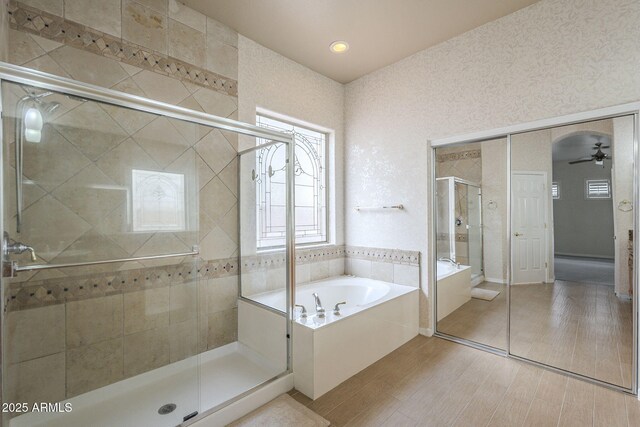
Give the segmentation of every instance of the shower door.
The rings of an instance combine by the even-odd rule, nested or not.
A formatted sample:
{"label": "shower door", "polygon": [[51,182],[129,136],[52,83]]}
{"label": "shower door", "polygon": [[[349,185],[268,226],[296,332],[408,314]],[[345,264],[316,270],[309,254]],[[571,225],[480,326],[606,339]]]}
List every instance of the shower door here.
{"label": "shower door", "polygon": [[[174,426],[200,410],[198,362],[200,347],[198,305],[198,179],[194,145],[200,128],[193,123],[28,85],[2,81],[3,227],[4,231],[3,284],[5,316],[3,320],[3,399],[12,409],[4,414],[4,425],[79,426],[100,423]],[[33,405],[42,406],[46,412],[36,412]]]}

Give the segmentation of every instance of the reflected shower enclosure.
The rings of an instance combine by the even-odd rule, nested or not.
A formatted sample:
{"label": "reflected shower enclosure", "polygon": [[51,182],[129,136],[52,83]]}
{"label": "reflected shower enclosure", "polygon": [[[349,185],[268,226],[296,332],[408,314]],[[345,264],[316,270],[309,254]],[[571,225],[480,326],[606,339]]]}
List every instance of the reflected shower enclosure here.
{"label": "reflected shower enclosure", "polygon": [[494,140],[435,148],[435,181],[434,190],[436,252],[436,333],[455,339],[470,341],[496,349],[505,350],[507,336],[507,292],[506,223],[508,219],[505,193],[507,173],[507,148],[506,139]]}
{"label": "reflected shower enclosure", "polygon": [[[2,200],[4,248],[2,263],[2,394],[4,403],[70,403],[74,410],[67,413],[40,413],[16,409],[2,414],[4,426],[64,426],[109,425],[174,426],[209,414],[290,373],[289,342],[293,247],[292,176],[290,135],[0,63],[2,111]],[[261,207],[256,199],[255,169],[259,143],[281,149],[279,179],[283,223],[279,231],[282,244],[267,255],[257,251],[256,218]],[[238,153],[222,170],[209,167],[212,154],[203,149],[213,138],[227,139],[235,149],[238,140],[254,149]],[[263,308],[249,297],[274,286],[287,291],[285,303],[272,309],[271,323],[261,323],[252,310]]]}

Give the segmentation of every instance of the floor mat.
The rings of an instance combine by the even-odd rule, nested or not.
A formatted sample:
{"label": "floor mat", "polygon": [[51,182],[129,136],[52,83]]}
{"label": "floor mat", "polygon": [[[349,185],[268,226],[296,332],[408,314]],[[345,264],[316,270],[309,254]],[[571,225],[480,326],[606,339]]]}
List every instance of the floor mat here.
{"label": "floor mat", "polygon": [[497,297],[500,293],[499,291],[489,290],[491,289],[484,289],[475,287],[471,289],[471,297],[474,298],[489,301],[491,301]]}
{"label": "floor mat", "polygon": [[231,427],[256,427],[260,426],[287,427],[321,427],[330,425],[329,421],[325,419],[300,403],[287,394],[284,394],[273,400],[229,425]]}

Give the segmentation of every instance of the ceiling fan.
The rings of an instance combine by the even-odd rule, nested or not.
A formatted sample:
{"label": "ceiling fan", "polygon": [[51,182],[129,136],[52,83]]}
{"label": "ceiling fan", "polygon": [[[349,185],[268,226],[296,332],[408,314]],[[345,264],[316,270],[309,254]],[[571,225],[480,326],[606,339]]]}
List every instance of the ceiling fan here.
{"label": "ceiling fan", "polygon": [[605,160],[610,160],[610,156],[601,150],[604,149],[610,148],[610,146],[603,146],[599,136],[598,141],[593,148],[596,152],[589,157],[585,157],[574,161],[570,161],[569,164],[575,164],[594,161],[596,165],[603,165]]}

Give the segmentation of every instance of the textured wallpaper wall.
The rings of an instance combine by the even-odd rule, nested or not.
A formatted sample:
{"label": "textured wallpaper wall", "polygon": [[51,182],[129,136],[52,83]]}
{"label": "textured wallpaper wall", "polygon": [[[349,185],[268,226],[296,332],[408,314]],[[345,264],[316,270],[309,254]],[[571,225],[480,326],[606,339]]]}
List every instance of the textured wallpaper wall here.
{"label": "textured wallpaper wall", "polygon": [[[346,165],[346,242],[350,245],[404,248],[428,252],[427,234],[429,169],[427,140],[597,108],[640,99],[640,47],[637,42],[640,37],[640,2],[624,0],[544,0],[527,8],[488,24],[363,77],[347,85],[345,104],[346,141],[345,156]],[[357,204],[390,203],[404,203],[406,210],[395,215],[361,215],[350,209]],[[422,272],[424,294],[431,295],[426,262]],[[423,299],[421,327],[429,327],[427,300]]]}

